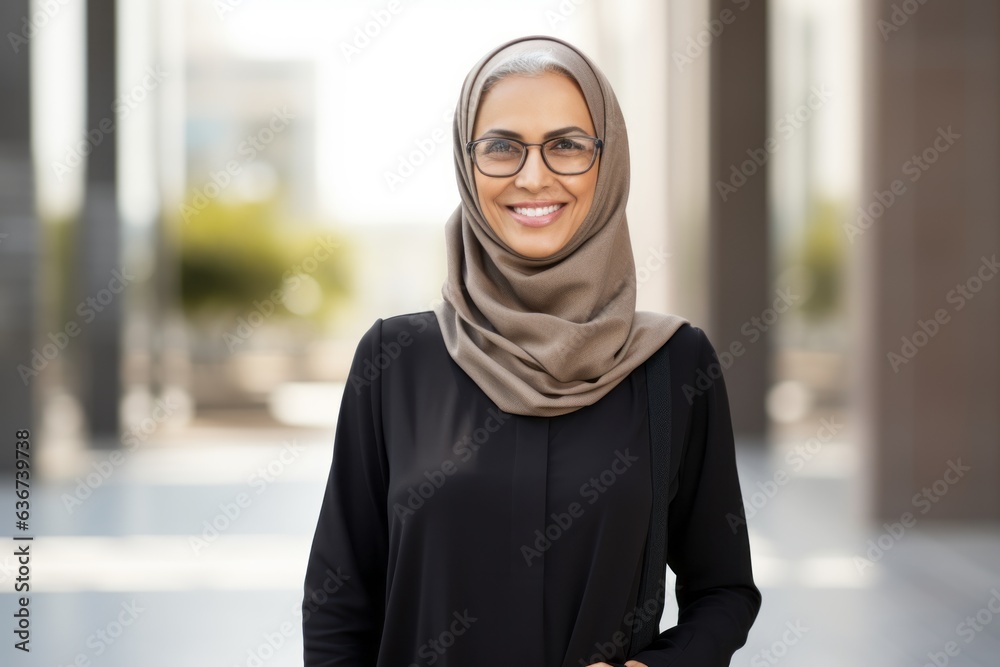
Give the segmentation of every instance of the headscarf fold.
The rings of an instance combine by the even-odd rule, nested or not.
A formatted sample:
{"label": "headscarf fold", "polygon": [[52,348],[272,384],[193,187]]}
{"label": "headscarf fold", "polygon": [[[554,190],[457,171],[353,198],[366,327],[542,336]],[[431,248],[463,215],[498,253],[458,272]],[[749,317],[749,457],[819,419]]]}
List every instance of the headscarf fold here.
{"label": "headscarf fold", "polygon": [[[447,272],[440,301],[433,306],[450,356],[503,411],[514,414],[557,417],[596,402],[658,350],[686,320],[680,316],[636,310],[636,272],[625,212],[630,180],[629,153],[625,123],[618,101],[604,74],[582,53],[564,40],[546,36],[529,36],[507,41],[482,58],[468,74],[461,91],[453,123],[454,160],[461,202],[445,225]],[[509,55],[539,49],[547,51],[573,75],[583,92],[597,135],[604,140],[593,204],[578,230],[558,252],[545,258],[529,258],[515,251],[492,230],[479,204],[472,162],[465,149],[473,128],[484,81]]]}

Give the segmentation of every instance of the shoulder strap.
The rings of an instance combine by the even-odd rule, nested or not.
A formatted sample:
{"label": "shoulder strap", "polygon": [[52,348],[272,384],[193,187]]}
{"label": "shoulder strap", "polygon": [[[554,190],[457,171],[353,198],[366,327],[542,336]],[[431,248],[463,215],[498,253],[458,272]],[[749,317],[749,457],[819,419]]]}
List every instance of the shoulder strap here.
{"label": "shoulder strap", "polygon": [[[671,417],[670,371],[667,345],[663,345],[645,364],[651,453],[651,465],[653,494],[649,528],[644,552],[644,568],[640,581],[636,613],[641,615],[633,625],[630,652],[634,654],[646,647],[659,633],[659,624],[663,612],[665,591],[662,585],[666,571],[666,557],[668,502],[668,490],[670,479]],[[655,600],[655,610],[651,617],[646,610],[646,604]]]}

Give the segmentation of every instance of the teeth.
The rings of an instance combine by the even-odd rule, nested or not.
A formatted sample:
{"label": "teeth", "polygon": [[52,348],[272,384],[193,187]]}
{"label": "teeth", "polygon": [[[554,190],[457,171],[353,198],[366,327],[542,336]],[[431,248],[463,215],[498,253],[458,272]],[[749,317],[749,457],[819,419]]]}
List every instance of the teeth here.
{"label": "teeth", "polygon": [[520,215],[531,217],[540,217],[554,212],[563,206],[563,204],[559,204],[541,208],[537,207],[526,208],[518,207],[513,207],[513,210]]}

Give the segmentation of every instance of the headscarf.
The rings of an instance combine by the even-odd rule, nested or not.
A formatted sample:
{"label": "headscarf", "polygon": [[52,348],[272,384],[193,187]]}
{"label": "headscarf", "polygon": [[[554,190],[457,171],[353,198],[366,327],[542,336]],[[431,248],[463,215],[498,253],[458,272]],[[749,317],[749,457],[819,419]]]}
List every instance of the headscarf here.
{"label": "headscarf", "polygon": [[[661,347],[686,320],[680,316],[635,310],[636,272],[625,212],[630,180],[629,152],[625,122],[615,95],[606,77],[583,53],[565,41],[547,36],[526,36],[506,42],[483,57],[468,74],[462,88],[453,123],[454,160],[461,202],[445,225],[447,277],[442,287],[442,300],[433,306],[449,354],[503,412],[524,415],[555,417],[597,402]],[[475,186],[474,165],[465,148],[471,137],[484,80],[510,55],[540,49],[548,52],[574,76],[586,100],[597,136],[604,140],[593,202],[585,219],[563,248],[545,258],[530,258],[515,251],[495,233],[483,215]]]}

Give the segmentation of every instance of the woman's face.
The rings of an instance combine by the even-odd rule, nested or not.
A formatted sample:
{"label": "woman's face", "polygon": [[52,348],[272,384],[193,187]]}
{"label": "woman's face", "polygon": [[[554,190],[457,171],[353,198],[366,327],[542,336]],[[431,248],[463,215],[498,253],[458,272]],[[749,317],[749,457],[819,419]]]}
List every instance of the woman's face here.
{"label": "woman's face", "polygon": [[[520,172],[508,177],[491,177],[474,170],[480,206],[488,223],[497,235],[515,251],[527,257],[542,258],[555,254],[567,243],[582,223],[591,207],[597,181],[599,156],[592,168],[583,174],[567,176],[554,173],[543,163],[539,147],[530,147]],[[545,135],[557,130],[559,135],[596,135],[582,92],[575,81],[559,73],[547,73],[537,76],[510,75],[491,88],[481,101],[473,130],[473,139],[496,136],[512,137],[528,143],[539,143],[554,137]],[[557,209],[545,215],[530,216],[526,213],[553,206]]]}

